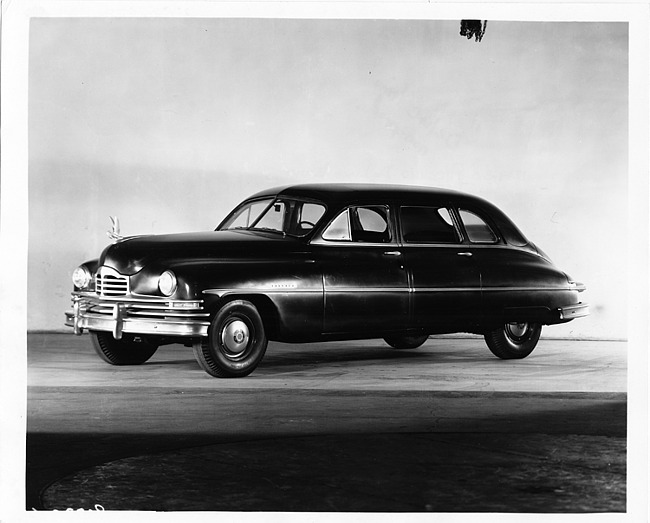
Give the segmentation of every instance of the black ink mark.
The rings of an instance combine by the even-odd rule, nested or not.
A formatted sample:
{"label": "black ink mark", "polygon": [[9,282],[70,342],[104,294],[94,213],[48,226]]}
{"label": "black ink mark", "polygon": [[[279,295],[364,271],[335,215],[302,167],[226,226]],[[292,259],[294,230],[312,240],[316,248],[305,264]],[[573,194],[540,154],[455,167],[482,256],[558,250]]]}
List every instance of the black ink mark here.
{"label": "black ink mark", "polygon": [[461,36],[465,36],[470,40],[473,36],[475,39],[475,41],[480,42],[484,36],[487,24],[487,20],[483,21],[479,20],[461,20],[460,33]]}

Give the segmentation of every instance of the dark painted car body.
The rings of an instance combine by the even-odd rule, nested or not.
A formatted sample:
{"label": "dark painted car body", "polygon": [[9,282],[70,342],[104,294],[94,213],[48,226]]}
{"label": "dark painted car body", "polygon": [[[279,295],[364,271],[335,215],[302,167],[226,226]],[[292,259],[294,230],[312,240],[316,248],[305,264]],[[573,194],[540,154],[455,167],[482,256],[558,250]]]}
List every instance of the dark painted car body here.
{"label": "dark painted car body", "polygon": [[[245,200],[214,231],[126,238],[111,244],[98,259],[83,265],[85,288],[75,287],[72,310],[65,321],[78,332],[109,333],[115,341],[128,334],[130,340],[155,346],[180,341],[208,355],[230,345],[253,342],[253,333],[270,340],[296,342],[342,339],[383,338],[398,348],[411,348],[391,341],[424,340],[429,334],[461,332],[484,334],[513,330],[523,333],[528,327],[563,323],[588,314],[588,307],[578,297],[585,287],[554,266],[547,256],[525,237],[505,214],[484,199],[454,191],[404,186],[333,184],[310,184],[265,190]],[[227,317],[232,317],[233,302],[249,307],[262,321],[255,330],[249,315],[229,329],[213,325],[220,311],[229,303]],[[211,369],[199,361],[210,374],[221,376],[247,375],[259,361],[243,370]],[[164,296],[160,277],[169,270],[173,293]],[[235,227],[252,213],[261,212],[259,218]],[[310,211],[316,217],[311,221],[296,215]],[[500,357],[524,357],[501,349]],[[104,345],[120,349],[103,333]],[[226,364],[245,352],[231,351]],[[277,226],[255,227],[266,220]]]}

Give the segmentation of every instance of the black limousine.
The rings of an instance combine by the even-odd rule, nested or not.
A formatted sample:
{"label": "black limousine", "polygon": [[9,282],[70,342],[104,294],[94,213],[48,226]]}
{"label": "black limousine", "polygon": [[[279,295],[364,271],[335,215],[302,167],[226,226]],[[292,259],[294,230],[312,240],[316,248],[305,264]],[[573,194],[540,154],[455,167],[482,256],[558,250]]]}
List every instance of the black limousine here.
{"label": "black limousine", "polygon": [[215,378],[248,376],[262,360],[269,340],[295,342],[382,338],[394,349],[413,349],[422,345],[431,334],[463,332],[483,335],[491,353],[502,359],[524,358],[535,349],[543,325],[560,324],[588,314],[588,306],[579,300],[586,287],[555,267],[547,255],[524,235],[502,211],[484,199],[454,191],[420,187],[359,184],[306,184],[261,191],[237,206],[214,231],[121,238],[114,222],[113,243],[96,259],[82,264],[73,273],[72,311],[66,312],[66,323],[78,334],[88,331],[99,357],[116,366],[145,363],[162,344],[179,343],[192,347],[199,365]]}

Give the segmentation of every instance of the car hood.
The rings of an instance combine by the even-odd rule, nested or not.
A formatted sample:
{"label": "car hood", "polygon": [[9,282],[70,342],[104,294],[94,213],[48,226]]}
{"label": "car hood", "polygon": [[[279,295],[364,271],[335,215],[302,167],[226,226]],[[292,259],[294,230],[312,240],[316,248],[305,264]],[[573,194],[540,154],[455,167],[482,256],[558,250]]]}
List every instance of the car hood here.
{"label": "car hood", "polygon": [[273,233],[246,231],[212,231],[208,232],[140,236],[127,238],[107,247],[100,257],[99,264],[112,267],[122,274],[129,275],[135,274],[151,263],[163,266],[167,266],[188,261],[198,262],[202,260],[211,261],[218,259],[229,260],[248,259],[262,255],[276,257],[291,253],[305,252],[305,246],[301,241],[293,237],[286,237]]}

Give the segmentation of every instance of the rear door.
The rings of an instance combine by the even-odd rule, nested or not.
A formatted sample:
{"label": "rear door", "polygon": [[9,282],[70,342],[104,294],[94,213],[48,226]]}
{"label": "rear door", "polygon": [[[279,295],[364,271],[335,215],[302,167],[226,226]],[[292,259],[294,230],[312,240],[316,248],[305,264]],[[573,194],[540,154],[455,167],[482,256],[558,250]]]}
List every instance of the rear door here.
{"label": "rear door", "polygon": [[462,326],[479,323],[481,310],[481,285],[480,276],[472,245],[465,239],[456,217],[448,206],[443,203],[437,205],[404,205],[399,208],[400,226],[402,244],[401,248],[408,273],[411,290],[412,326],[418,328],[422,328],[437,332],[455,332]]}

